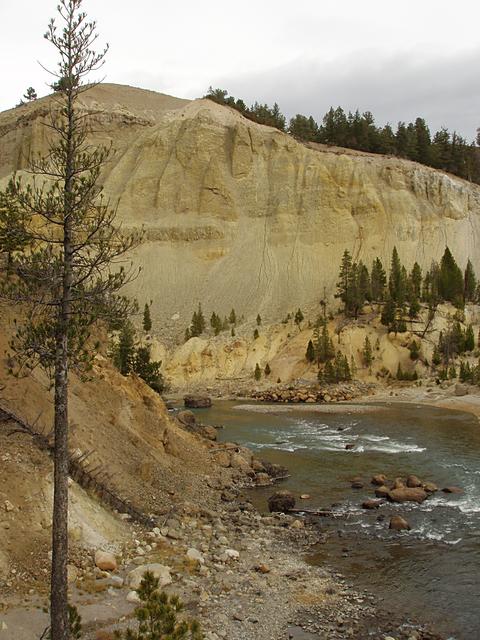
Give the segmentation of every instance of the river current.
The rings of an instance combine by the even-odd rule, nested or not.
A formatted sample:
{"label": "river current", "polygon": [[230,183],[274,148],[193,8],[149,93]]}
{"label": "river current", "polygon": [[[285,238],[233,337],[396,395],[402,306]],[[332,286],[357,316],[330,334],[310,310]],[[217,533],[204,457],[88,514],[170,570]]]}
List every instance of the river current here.
{"label": "river current", "polygon": [[[298,494],[310,494],[311,499],[296,504],[311,509],[333,507],[341,516],[337,518],[318,518],[318,527],[327,535],[327,542],[314,549],[309,560],[318,564],[327,564],[341,571],[355,584],[376,594],[381,606],[431,623],[445,635],[456,640],[475,640],[480,638],[480,426],[476,417],[464,413],[408,404],[373,405],[362,407],[345,405],[343,413],[325,412],[324,406],[272,405],[220,401],[210,409],[199,411],[199,418],[206,423],[224,425],[219,439],[248,446],[260,457],[286,466],[292,475],[280,485]],[[374,497],[370,476],[383,472],[389,479],[412,474],[443,487],[455,485],[464,489],[461,495],[438,492],[422,504],[385,505],[374,511],[365,511],[360,506],[363,500]],[[404,516],[412,527],[411,531],[398,533],[388,530],[389,516],[396,513]],[[253,499],[259,509],[265,511],[267,497],[273,492],[271,487],[254,490]],[[360,475],[365,481],[364,489],[351,489],[350,478]],[[345,448],[346,444],[355,445],[351,451]]]}

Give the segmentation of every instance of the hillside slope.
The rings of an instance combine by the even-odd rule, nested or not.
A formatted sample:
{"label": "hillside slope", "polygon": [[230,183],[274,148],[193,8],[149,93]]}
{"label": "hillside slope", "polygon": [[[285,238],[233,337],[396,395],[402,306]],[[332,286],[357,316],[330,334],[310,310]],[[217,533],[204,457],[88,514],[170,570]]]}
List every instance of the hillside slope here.
{"label": "hillside slope", "polygon": [[[119,218],[126,227],[145,228],[145,240],[133,257],[143,271],[129,289],[142,303],[153,299],[152,314],[167,334],[181,335],[199,301],[208,312],[228,313],[231,308],[251,319],[259,312],[268,323],[279,319],[295,306],[312,309],[326,290],[332,292],[341,255],[346,247],[368,264],[378,255],[387,263],[394,244],[407,267],[417,260],[423,267],[441,256],[446,242],[463,265],[469,255],[478,271],[480,255],[476,250],[480,233],[480,187],[410,161],[337,149],[311,148],[274,129],[247,121],[238,112],[206,100],[186,101],[118,85],[101,85],[84,94],[83,105],[92,113],[95,131],[92,141],[111,143],[117,151],[103,174],[106,195],[119,202]],[[45,151],[48,133],[41,123],[48,114],[51,98],[0,114],[0,184],[14,169],[23,170],[29,153]]]}

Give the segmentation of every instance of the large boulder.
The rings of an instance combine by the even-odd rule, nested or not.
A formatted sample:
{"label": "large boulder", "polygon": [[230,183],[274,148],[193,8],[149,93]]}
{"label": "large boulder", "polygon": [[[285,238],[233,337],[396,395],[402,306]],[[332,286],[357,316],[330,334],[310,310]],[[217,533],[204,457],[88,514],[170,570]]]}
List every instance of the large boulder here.
{"label": "large boulder", "polygon": [[410,530],[410,526],[407,520],[406,520],[402,517],[398,515],[396,515],[391,517],[389,525],[389,529],[398,531],[401,530]]}
{"label": "large boulder", "polygon": [[107,571],[113,571],[117,569],[117,562],[115,556],[111,553],[100,550],[95,551],[95,564],[100,570]]}
{"label": "large boulder", "polygon": [[143,577],[146,572],[151,572],[155,578],[159,578],[159,587],[162,588],[172,583],[172,580],[169,567],[158,563],[150,563],[138,567],[129,572],[127,579],[129,587],[134,590],[136,590],[140,587]]}
{"label": "large boulder", "polygon": [[455,385],[455,396],[461,397],[462,396],[468,395],[469,391],[469,387],[468,386],[464,384],[459,383]]}
{"label": "large boulder", "polygon": [[422,503],[428,496],[427,492],[420,488],[416,488],[401,487],[390,490],[387,496],[390,501],[398,503],[411,502]]}
{"label": "large boulder", "polygon": [[463,493],[463,489],[459,488],[461,487],[453,486],[449,486],[444,488],[441,490],[445,493],[452,494],[461,494]]}
{"label": "large boulder", "polygon": [[423,485],[423,489],[428,493],[433,493],[439,490],[436,484],[432,482],[425,482]]}
{"label": "large boulder", "polygon": [[195,415],[192,411],[186,410],[182,411],[180,411],[177,416],[178,420],[183,424],[187,426],[193,427],[196,423],[196,417]]}
{"label": "large boulder", "polygon": [[212,402],[210,396],[196,395],[186,395],[184,398],[184,406],[188,408],[208,408],[212,406]]}
{"label": "large boulder", "polygon": [[290,491],[282,490],[275,493],[269,497],[268,502],[269,512],[280,512],[287,513],[295,507],[295,497]]}
{"label": "large boulder", "polygon": [[373,484],[379,486],[384,486],[386,482],[387,478],[384,474],[377,474],[372,477],[371,482]]}
{"label": "large boulder", "polygon": [[365,501],[361,505],[363,509],[365,509],[370,510],[379,508],[381,505],[385,503],[385,499],[370,499]]}

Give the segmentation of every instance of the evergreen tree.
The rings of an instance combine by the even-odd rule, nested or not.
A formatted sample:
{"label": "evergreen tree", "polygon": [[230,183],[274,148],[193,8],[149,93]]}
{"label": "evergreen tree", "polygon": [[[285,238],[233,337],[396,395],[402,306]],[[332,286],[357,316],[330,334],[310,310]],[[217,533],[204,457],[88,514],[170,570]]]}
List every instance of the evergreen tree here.
{"label": "evergreen tree", "polygon": [[68,554],[69,370],[76,366],[85,372],[91,367],[93,346],[89,340],[91,327],[99,321],[128,317],[133,307],[116,293],[130,277],[127,270],[113,266],[137,241],[136,236],[127,236],[115,226],[116,211],[101,199],[100,173],[110,153],[105,147],[93,147],[88,138],[91,126],[89,113],[79,106],[79,98],[91,80],[88,75],[102,66],[107,49],[99,53],[92,50],[97,37],[95,22],[87,22],[80,0],[60,0],[58,7],[61,25],[58,29],[54,20],[50,21],[45,37],[58,54],[58,64],[52,76],[64,79],[62,89],[46,113],[48,131],[45,135],[49,148],[45,156],[32,159],[27,168],[31,177],[27,185],[14,175],[0,200],[15,203],[18,215],[9,232],[15,237],[21,231],[25,238],[24,251],[14,257],[11,278],[1,292],[3,299],[21,304],[26,324],[19,325],[11,346],[18,362],[30,367],[40,365],[51,379],[54,387],[54,488],[52,525],[51,618],[51,636],[57,640],[68,640],[69,634],[67,568]]}
{"label": "evergreen tree", "polygon": [[133,370],[133,366],[135,354],[135,331],[131,321],[125,321],[123,324],[119,335],[118,344],[114,350],[113,355],[113,360],[115,365],[122,375],[126,376]]}
{"label": "evergreen tree", "polygon": [[294,320],[296,325],[300,328],[300,326],[303,320],[304,320],[304,316],[300,308],[299,308],[295,314],[295,316]]}
{"label": "evergreen tree", "polygon": [[220,317],[214,312],[213,311],[210,320],[210,324],[214,332],[215,336],[219,335],[222,329],[222,321]]}
{"label": "evergreen tree", "polygon": [[373,355],[371,343],[368,336],[365,336],[364,345],[363,349],[362,354],[364,365],[368,368],[371,374],[371,369],[373,361]]}
{"label": "evergreen tree", "polygon": [[160,371],[162,363],[159,361],[151,361],[150,348],[145,346],[140,346],[135,351],[133,363],[133,371],[141,378],[145,381],[145,383],[158,393],[162,393],[164,389],[164,382],[163,377]]}
{"label": "evergreen tree", "polygon": [[417,318],[421,308],[419,302],[417,298],[413,298],[411,302],[410,302],[408,314],[410,319],[412,319]]}
{"label": "evergreen tree", "polygon": [[419,344],[414,340],[409,346],[410,355],[410,359],[414,361],[418,360],[418,359],[420,355],[420,351]]}
{"label": "evergreen tree", "polygon": [[146,333],[150,332],[151,328],[152,328],[152,324],[149,304],[145,303],[143,315],[143,328]]}
{"label": "evergreen tree", "polygon": [[178,614],[182,612],[184,606],[176,595],[169,596],[159,589],[159,579],[154,577],[153,573],[148,571],[144,575],[138,591],[140,603],[133,612],[138,624],[137,631],[129,628],[125,631],[115,631],[116,640],[202,640],[203,636],[198,623],[194,620],[178,620]]}
{"label": "evergreen tree", "polygon": [[422,273],[421,268],[416,261],[412,269],[409,280],[411,284],[411,289],[413,297],[418,300],[421,298],[422,292]]}
{"label": "evergreen tree", "polygon": [[406,285],[405,273],[400,261],[396,247],[394,247],[392,254],[390,274],[389,277],[389,291],[391,299],[395,302],[397,306],[403,305],[405,301]]}
{"label": "evergreen tree", "polygon": [[312,340],[309,340],[307,347],[305,356],[307,361],[311,363],[315,361],[315,351]]}
{"label": "evergreen tree", "polygon": [[439,294],[443,300],[452,302],[456,307],[463,307],[464,279],[461,271],[447,246],[441,260],[440,266],[439,283]]}
{"label": "evergreen tree", "polygon": [[318,364],[327,362],[329,360],[335,357],[335,352],[333,342],[330,337],[326,320],[326,318],[318,317],[314,331],[315,350]]}
{"label": "evergreen tree", "polygon": [[473,328],[471,324],[469,324],[466,330],[464,342],[464,350],[468,352],[469,351],[473,351],[475,347],[475,342]]}
{"label": "evergreen tree", "polygon": [[259,332],[257,328],[255,328],[253,335],[254,339],[258,339],[259,337]]}
{"label": "evergreen tree", "polygon": [[200,302],[197,311],[193,313],[192,318],[190,329],[190,337],[197,337],[201,335],[205,331],[206,325],[205,319],[202,310]]}
{"label": "evergreen tree", "polygon": [[231,337],[234,337],[236,335],[235,330],[235,329],[233,326],[231,329]]}
{"label": "evergreen tree", "polygon": [[260,326],[262,322],[262,320],[260,314],[258,314],[256,320],[257,326]]}
{"label": "evergreen tree", "polygon": [[257,363],[255,368],[254,375],[255,380],[259,381],[261,378],[262,373],[259,364]]}
{"label": "evergreen tree", "polygon": [[472,263],[469,258],[464,274],[464,297],[465,301],[471,302],[475,301],[476,295],[477,286],[477,282],[475,274]]}
{"label": "evergreen tree", "polygon": [[372,266],[371,275],[371,292],[372,300],[376,302],[380,302],[384,300],[385,291],[387,280],[385,271],[381,262],[378,256],[373,262]]}
{"label": "evergreen tree", "polygon": [[389,296],[386,301],[382,309],[381,320],[382,324],[390,329],[393,326],[395,318],[396,306],[392,298]]}
{"label": "evergreen tree", "polygon": [[358,293],[359,301],[362,306],[365,300],[372,301],[372,295],[370,275],[369,276],[368,268],[361,262],[359,262],[358,267]]}
{"label": "evergreen tree", "polygon": [[265,376],[269,376],[271,372],[271,369],[268,363],[267,363],[265,367],[264,372]]}
{"label": "evergreen tree", "polygon": [[235,310],[232,307],[232,309],[229,316],[229,322],[230,324],[235,326],[237,321]]}

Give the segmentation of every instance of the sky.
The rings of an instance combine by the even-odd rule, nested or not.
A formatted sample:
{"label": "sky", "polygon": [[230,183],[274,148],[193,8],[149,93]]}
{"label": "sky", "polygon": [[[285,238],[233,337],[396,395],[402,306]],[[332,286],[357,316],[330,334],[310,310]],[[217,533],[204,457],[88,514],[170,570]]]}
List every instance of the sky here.
{"label": "sky", "polygon": [[[249,104],[255,101],[279,104],[281,111],[289,117],[298,113],[312,115],[318,122],[331,105],[350,110],[371,111],[380,125],[424,117],[433,132],[444,125],[471,140],[480,124],[480,4],[477,0],[302,0],[288,1],[282,0],[179,0],[172,2],[157,0],[84,0],[83,9],[98,23],[99,43],[108,42],[110,47],[103,72],[106,81],[136,86],[186,98],[196,98],[205,94],[209,86],[220,87]],[[49,18],[57,16],[57,0],[0,0],[0,57],[1,61],[0,110],[10,108],[18,102],[28,86],[33,86],[41,96],[48,93],[49,76],[39,63],[54,69],[56,61],[54,48],[43,37]]]}

